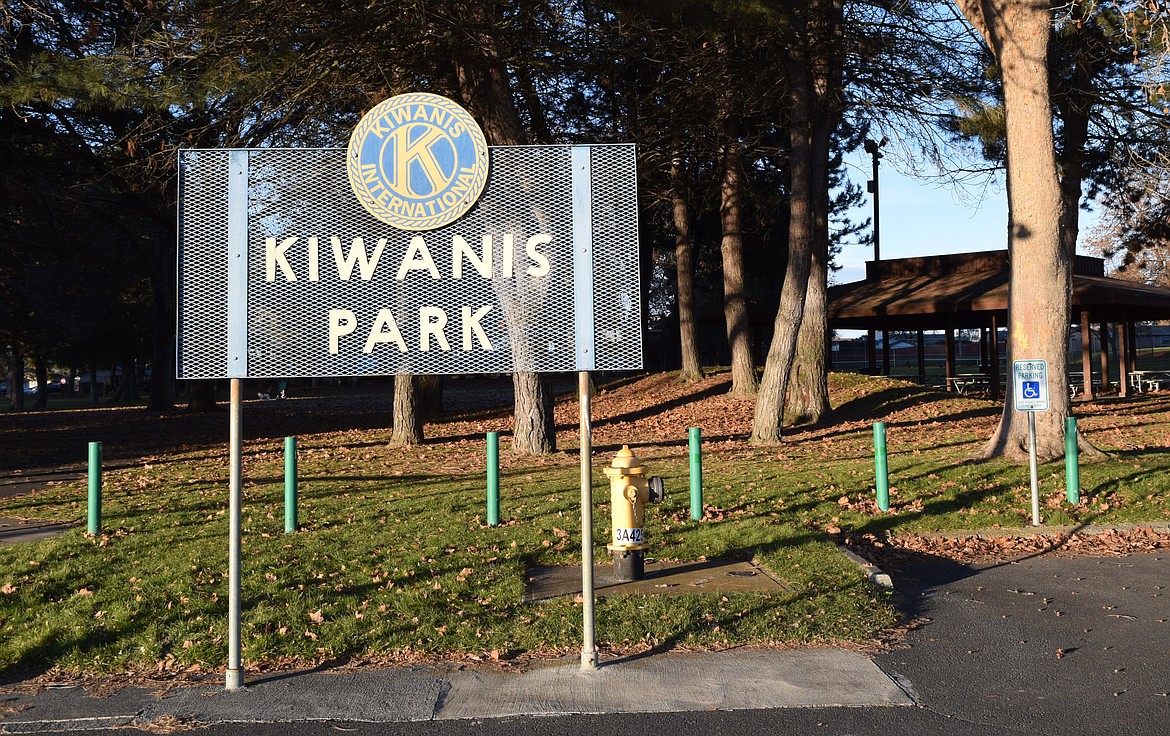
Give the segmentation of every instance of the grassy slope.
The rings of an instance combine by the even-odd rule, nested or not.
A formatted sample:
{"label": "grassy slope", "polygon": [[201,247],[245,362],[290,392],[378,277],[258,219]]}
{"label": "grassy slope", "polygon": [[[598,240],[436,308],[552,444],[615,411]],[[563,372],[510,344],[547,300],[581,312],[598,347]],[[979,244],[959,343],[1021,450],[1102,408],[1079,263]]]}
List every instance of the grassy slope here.
{"label": "grassy slope", "polygon": [[[569,396],[557,404],[560,454],[526,459],[502,452],[502,526],[484,526],[483,432],[509,428],[507,410],[466,412],[428,426],[428,444],[408,451],[386,447],[387,396],[365,399],[310,399],[249,404],[246,410],[243,619],[246,664],[268,668],[300,665],[340,657],[376,661],[423,657],[549,654],[580,648],[581,606],[571,600],[521,605],[526,567],[537,564],[571,564],[580,557],[576,402]],[[792,586],[780,594],[611,597],[598,604],[598,638],[611,650],[639,651],[657,647],[720,647],[746,643],[867,642],[897,621],[891,603],[838,554],[829,534],[839,529],[867,533],[1025,525],[1029,517],[1027,469],[998,462],[967,463],[999,416],[990,402],[947,395],[892,380],[838,374],[831,382],[837,419],[831,426],[790,432],[783,447],[766,449],[745,444],[753,402],[726,397],[726,375],[683,387],[669,374],[607,386],[594,400],[596,466],[605,464],[622,443],[632,445],[650,473],[667,478],[668,500],[648,513],[647,533],[659,558],[756,557]],[[136,409],[66,413],[17,422],[0,434],[0,447],[75,440],[68,427],[127,436],[120,446],[106,446],[118,467],[105,474],[105,535],[93,541],[78,529],[50,541],[0,549],[0,679],[44,671],[205,670],[223,667],[226,623],[226,417],[151,416]],[[1082,406],[1082,428],[1097,445],[1115,451],[1117,459],[1081,469],[1085,503],[1073,508],[1063,501],[1063,465],[1041,469],[1046,522],[1164,520],[1170,515],[1159,481],[1170,466],[1170,397],[1162,393],[1124,402]],[[83,519],[86,487],[80,481],[0,504],[0,515]],[[301,532],[284,536],[281,440],[283,434],[300,435]],[[874,419],[889,425],[892,513],[880,514],[873,502],[871,428]],[[706,520],[688,519],[686,430],[690,425],[703,428]],[[609,535],[607,488],[596,472],[594,527],[600,559]]]}

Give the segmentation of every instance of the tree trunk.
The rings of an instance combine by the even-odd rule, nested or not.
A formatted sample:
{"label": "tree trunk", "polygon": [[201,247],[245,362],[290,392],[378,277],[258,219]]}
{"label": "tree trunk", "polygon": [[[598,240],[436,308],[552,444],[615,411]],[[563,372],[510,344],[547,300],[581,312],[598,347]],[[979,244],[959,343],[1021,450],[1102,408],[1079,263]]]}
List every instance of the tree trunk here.
{"label": "tree trunk", "polygon": [[[1067,254],[1071,268],[1075,262],[1079,230],[1080,199],[1082,195],[1085,170],[1084,165],[1092,107],[1097,101],[1093,88],[1094,71],[1089,67],[1094,61],[1078,55],[1074,62],[1072,89],[1066,90],[1060,95],[1058,104],[1062,119],[1060,147],[1057,158],[1062,206],[1059,227],[1062,247]],[[1078,450],[1088,458],[1101,459],[1109,456],[1078,432]],[[1085,385],[1091,388],[1091,381]]]}
{"label": "tree trunk", "polygon": [[132,378],[133,382],[131,388],[131,400],[136,402],[141,399],[141,389],[144,379],[144,373],[142,361],[137,360],[137,354],[131,354],[131,361],[134,368]]}
{"label": "tree trunk", "polygon": [[[1097,101],[1093,88],[1093,72],[1088,66],[1092,62],[1078,54],[1073,54],[1072,82],[1069,89],[1053,91],[1062,120],[1058,166],[1062,204],[1060,227],[1062,243],[1068,254],[1070,261],[1074,260],[1079,231],[1079,205],[1083,189],[1085,150],[1089,129],[1089,118],[1092,107]],[[1061,85],[1060,76],[1055,76],[1049,81],[1053,86]]]}
{"label": "tree trunk", "polygon": [[524,106],[526,109],[532,130],[533,143],[551,144],[556,142],[549,123],[547,113],[533,80],[531,69],[525,66],[518,66],[516,70],[518,78],[517,80]]}
{"label": "tree trunk", "polygon": [[437,419],[441,416],[443,408],[443,388],[442,377],[438,375],[420,375],[415,377],[416,390],[418,394],[418,403],[422,421],[432,421]]}
{"label": "tree trunk", "polygon": [[202,413],[214,411],[217,409],[214,393],[215,380],[200,379],[188,381],[188,401],[185,411],[189,413]]}
{"label": "tree trunk", "polygon": [[89,366],[90,381],[89,402],[91,406],[96,406],[99,402],[101,391],[98,381],[98,367],[96,362],[91,362]]}
{"label": "tree trunk", "polygon": [[[130,384],[126,383],[126,379],[130,371],[124,362],[122,365],[122,378],[113,389],[113,403],[120,404],[126,399],[126,388],[130,388]],[[115,376],[117,376],[117,367],[115,367]]]}
{"label": "tree trunk", "polygon": [[[1038,358],[1047,361],[1049,384],[1049,411],[1036,413],[1037,457],[1043,461],[1062,457],[1064,450],[1064,421],[1069,412],[1067,349],[1071,281],[1070,254],[1061,241],[1062,202],[1055,157],[1048,77],[1048,52],[1052,21],[1050,5],[1019,0],[958,0],[962,10],[988,43],[1002,71],[1007,131],[1010,275],[1009,294],[1009,361]],[[984,457],[1005,456],[1021,462],[1028,457],[1027,417],[1014,409],[1013,392],[1008,392],[1000,423],[983,450]]]}
{"label": "tree trunk", "polygon": [[827,247],[823,249],[818,246],[812,255],[807,292],[805,297],[804,312],[798,336],[794,361],[790,376],[786,407],[786,421],[791,424],[816,424],[825,420],[830,411],[827,376],[826,351],[828,333],[827,314]]}
{"label": "tree trunk", "polygon": [[[462,102],[479,124],[489,145],[520,145],[529,142],[513,100],[511,85],[507,69],[494,46],[493,40],[484,34],[470,31],[467,42],[458,45],[453,61],[455,80]],[[486,9],[481,7],[472,14],[482,15]]]}
{"label": "tree trunk", "polygon": [[38,389],[35,401],[35,407],[39,409],[47,409],[48,389],[48,370],[47,361],[42,357],[37,357],[34,362],[35,369],[38,385]]}
{"label": "tree trunk", "polygon": [[817,34],[820,44],[812,67],[814,96],[811,113],[812,119],[810,194],[812,209],[813,245],[810,256],[810,268],[801,323],[787,397],[786,417],[789,422],[815,424],[824,420],[831,411],[828,392],[827,369],[828,324],[827,307],[829,232],[831,135],[840,117],[839,91],[842,83],[842,45],[839,41],[844,0],[832,0],[823,6],[828,14],[823,17],[826,32]]}
{"label": "tree trunk", "polygon": [[789,45],[790,123],[790,188],[789,255],[771,342],[753,418],[753,428],[750,441],[759,444],[775,444],[781,440],[781,423],[790,374],[792,370],[798,335],[801,326],[814,246],[813,215],[811,118],[813,98],[813,82],[809,66],[803,17],[798,12],[794,18],[797,39]]}
{"label": "tree trunk", "polygon": [[157,238],[155,246],[155,262],[151,268],[152,320],[151,377],[147,409],[154,411],[168,411],[174,408],[174,398],[172,393],[173,359],[175,347],[174,335],[175,323],[175,301],[173,293],[175,278],[173,270],[174,262],[171,239]]}
{"label": "tree trunk", "polygon": [[694,306],[694,238],[686,188],[680,162],[677,157],[672,163],[672,180],[674,185],[671,190],[673,223],[675,231],[675,247],[677,282],[677,306],[679,317],[681,358],[682,368],[680,378],[686,382],[700,380],[704,377],[697,342]]}
{"label": "tree trunk", "polygon": [[[640,308],[639,313],[641,329],[640,341],[641,345],[641,361],[643,366],[651,370],[656,370],[651,363],[661,360],[661,356],[651,354],[648,326],[650,325],[650,294],[655,272],[655,246],[653,237],[645,237],[640,234],[637,241],[637,266],[639,274],[639,300]],[[661,370],[665,370],[664,364]]]}
{"label": "tree trunk", "polygon": [[393,423],[390,444],[396,446],[406,446],[422,444],[423,439],[423,423],[420,416],[418,381],[413,375],[400,374],[395,376],[393,402]]}
{"label": "tree trunk", "polygon": [[756,394],[758,384],[751,344],[751,332],[748,316],[743,257],[742,214],[743,181],[742,172],[742,147],[733,139],[726,145],[723,156],[723,170],[721,190],[722,263],[723,267],[724,311],[728,343],[731,357],[732,395],[748,396]]}
{"label": "tree trunk", "polygon": [[[1071,263],[1075,260],[1076,248],[1079,235],[1079,204],[1082,192],[1084,143],[1087,138],[1088,121],[1087,117],[1069,120],[1066,114],[1063,137],[1065,146],[1077,146],[1075,152],[1066,149],[1061,157],[1061,171],[1060,190],[1062,202],[1060,229],[1061,241]],[[1079,144],[1074,138],[1080,137]]]}
{"label": "tree trunk", "polygon": [[556,438],[552,394],[541,374],[526,372],[514,372],[513,376],[515,403],[513,442],[513,451],[525,455],[536,455],[550,453],[556,451]]}
{"label": "tree trunk", "polygon": [[[489,145],[521,145],[528,141],[514,102],[508,71],[492,38],[486,32],[467,30],[465,39],[454,47],[453,68],[454,80],[462,101],[480,125]],[[514,375],[514,407],[513,449],[522,454],[541,454],[555,451],[556,443],[551,397],[543,374],[517,371]],[[489,27],[488,6],[471,4],[468,29]]]}
{"label": "tree trunk", "polygon": [[15,408],[15,397],[18,387],[18,375],[16,371],[16,363],[17,347],[13,344],[11,355],[6,354],[5,357],[10,359],[8,362],[8,371],[6,375],[7,388],[5,396],[9,403],[10,408]]}
{"label": "tree trunk", "polygon": [[138,395],[137,380],[137,359],[132,353],[128,358],[122,383],[123,398],[128,401],[132,401],[136,399]]}
{"label": "tree trunk", "polygon": [[26,359],[23,346],[18,342],[14,342],[12,349],[12,363],[11,378],[9,383],[12,409],[16,411],[25,411],[25,381]]}

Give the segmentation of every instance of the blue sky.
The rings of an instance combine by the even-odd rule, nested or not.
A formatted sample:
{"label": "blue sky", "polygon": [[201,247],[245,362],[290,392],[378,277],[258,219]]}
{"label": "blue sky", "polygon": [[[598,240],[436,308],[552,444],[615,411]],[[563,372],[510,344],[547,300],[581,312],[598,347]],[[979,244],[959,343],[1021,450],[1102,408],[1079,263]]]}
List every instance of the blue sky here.
{"label": "blue sky", "polygon": [[[881,216],[881,255],[883,260],[930,255],[1002,249],[1006,248],[1007,224],[1006,189],[994,183],[982,190],[973,188],[961,193],[901,174],[884,158],[879,172]],[[844,267],[833,276],[833,283],[846,283],[864,278],[864,262],[873,259],[873,246],[844,246],[837,260]],[[864,190],[871,173],[871,160],[868,154],[858,151],[848,158],[850,178]],[[865,193],[863,204],[850,214],[855,221],[872,218],[873,196]]]}

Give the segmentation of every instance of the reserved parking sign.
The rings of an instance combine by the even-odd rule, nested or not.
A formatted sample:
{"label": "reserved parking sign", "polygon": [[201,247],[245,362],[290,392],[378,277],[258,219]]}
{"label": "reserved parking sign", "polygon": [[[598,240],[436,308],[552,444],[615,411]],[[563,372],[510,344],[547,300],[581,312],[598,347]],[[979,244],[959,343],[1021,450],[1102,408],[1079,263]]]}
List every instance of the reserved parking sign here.
{"label": "reserved parking sign", "polygon": [[1018,360],[1013,362],[1014,407],[1018,411],[1049,411],[1047,366],[1045,360]]}

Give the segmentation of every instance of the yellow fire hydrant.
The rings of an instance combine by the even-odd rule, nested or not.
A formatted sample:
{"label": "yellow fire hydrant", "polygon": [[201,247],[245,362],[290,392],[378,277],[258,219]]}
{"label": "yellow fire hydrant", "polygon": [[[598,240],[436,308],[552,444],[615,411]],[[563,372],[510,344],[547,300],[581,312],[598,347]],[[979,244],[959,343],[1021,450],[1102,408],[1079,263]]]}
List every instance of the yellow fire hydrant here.
{"label": "yellow fire hydrant", "polygon": [[645,551],[649,548],[644,536],[644,523],[646,503],[660,503],[664,498],[665,492],[663,479],[658,476],[647,477],[638,459],[627,445],[623,445],[604,472],[610,478],[611,490],[611,515],[613,538],[611,543],[607,545],[613,559],[615,580],[624,581],[641,580],[644,576]]}

